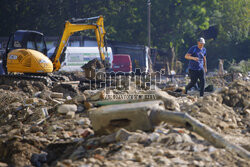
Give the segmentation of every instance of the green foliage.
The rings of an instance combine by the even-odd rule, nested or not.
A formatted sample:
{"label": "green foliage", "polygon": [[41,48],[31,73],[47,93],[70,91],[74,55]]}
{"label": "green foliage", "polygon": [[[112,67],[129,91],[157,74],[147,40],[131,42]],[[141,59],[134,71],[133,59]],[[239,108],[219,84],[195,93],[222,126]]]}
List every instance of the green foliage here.
{"label": "green foliage", "polygon": [[250,59],[246,60],[248,61],[243,60],[241,61],[237,64],[234,59],[230,64],[230,65],[228,69],[229,72],[239,72],[244,74],[248,74],[246,73],[250,72]]}
{"label": "green foliage", "polygon": [[[208,40],[206,45],[208,53],[208,68],[214,68],[218,63],[218,59],[221,58],[230,60],[235,59],[239,62],[240,60],[249,58],[250,44],[249,32],[250,22],[249,0],[156,0],[151,0],[151,46],[160,49],[168,50],[172,47],[179,60],[183,60],[183,57],[189,47],[196,44],[196,40],[201,32],[207,29],[211,26],[216,26],[219,30],[217,40]],[[52,0],[10,0],[1,0],[0,11],[0,18],[1,22],[0,31],[0,36],[7,36],[18,29],[30,29],[42,32],[47,36],[59,36],[63,29],[65,20],[72,18],[84,18],[102,15],[106,18],[104,21],[108,39],[138,44],[142,44],[147,45],[147,0]],[[94,33],[83,32],[83,35],[89,35]]]}

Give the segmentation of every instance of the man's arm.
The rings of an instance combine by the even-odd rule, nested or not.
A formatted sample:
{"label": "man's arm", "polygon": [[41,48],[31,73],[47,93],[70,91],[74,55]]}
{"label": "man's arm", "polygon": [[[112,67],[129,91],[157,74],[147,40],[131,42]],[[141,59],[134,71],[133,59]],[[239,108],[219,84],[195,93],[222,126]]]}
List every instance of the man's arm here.
{"label": "man's arm", "polygon": [[199,57],[195,57],[191,56],[192,55],[188,53],[185,55],[185,59],[197,61],[197,63],[199,59],[197,58]]}
{"label": "man's arm", "polygon": [[203,57],[204,61],[204,71],[207,72],[207,65],[206,60],[206,56]]}

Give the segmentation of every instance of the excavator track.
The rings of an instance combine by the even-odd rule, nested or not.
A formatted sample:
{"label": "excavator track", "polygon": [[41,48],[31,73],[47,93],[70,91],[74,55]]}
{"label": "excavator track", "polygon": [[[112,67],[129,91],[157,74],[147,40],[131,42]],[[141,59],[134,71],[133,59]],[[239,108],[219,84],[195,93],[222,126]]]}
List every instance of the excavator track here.
{"label": "excavator track", "polygon": [[20,81],[30,81],[41,82],[45,84],[47,86],[52,86],[52,80],[56,81],[55,80],[55,79],[48,75],[49,76],[36,76],[32,75],[18,74],[11,74],[7,75],[0,75],[0,84],[12,85],[14,83]]}

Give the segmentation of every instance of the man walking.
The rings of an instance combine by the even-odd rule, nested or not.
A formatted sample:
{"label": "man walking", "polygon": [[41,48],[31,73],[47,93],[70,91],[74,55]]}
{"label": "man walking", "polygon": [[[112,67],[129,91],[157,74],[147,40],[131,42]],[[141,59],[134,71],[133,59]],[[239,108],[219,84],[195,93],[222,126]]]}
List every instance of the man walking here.
{"label": "man walking", "polygon": [[206,57],[206,50],[204,47],[205,42],[204,38],[199,38],[197,42],[197,45],[191,47],[188,51],[185,56],[185,58],[189,60],[189,73],[191,81],[186,87],[185,90],[186,95],[188,93],[186,92],[196,84],[198,79],[200,80],[200,96],[202,96],[204,95],[205,77],[205,73],[207,72]]}

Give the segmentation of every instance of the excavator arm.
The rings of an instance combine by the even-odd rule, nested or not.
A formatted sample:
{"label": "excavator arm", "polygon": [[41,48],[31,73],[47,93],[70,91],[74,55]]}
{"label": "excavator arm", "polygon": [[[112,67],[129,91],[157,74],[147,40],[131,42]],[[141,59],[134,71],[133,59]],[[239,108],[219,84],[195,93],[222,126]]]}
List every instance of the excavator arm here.
{"label": "excavator arm", "polygon": [[85,21],[90,20],[97,19],[97,22],[94,24],[73,24],[68,21],[66,21],[64,31],[61,39],[60,42],[51,59],[53,64],[54,70],[54,71],[58,71],[60,69],[61,65],[60,61],[59,60],[62,53],[67,44],[69,37],[75,33],[76,32],[93,29],[95,30],[95,33],[99,51],[101,60],[105,65],[105,57],[104,40],[106,32],[104,28],[103,17],[104,16],[97,16],[99,17],[95,17],[83,19],[77,19],[73,21],[76,22]]}

